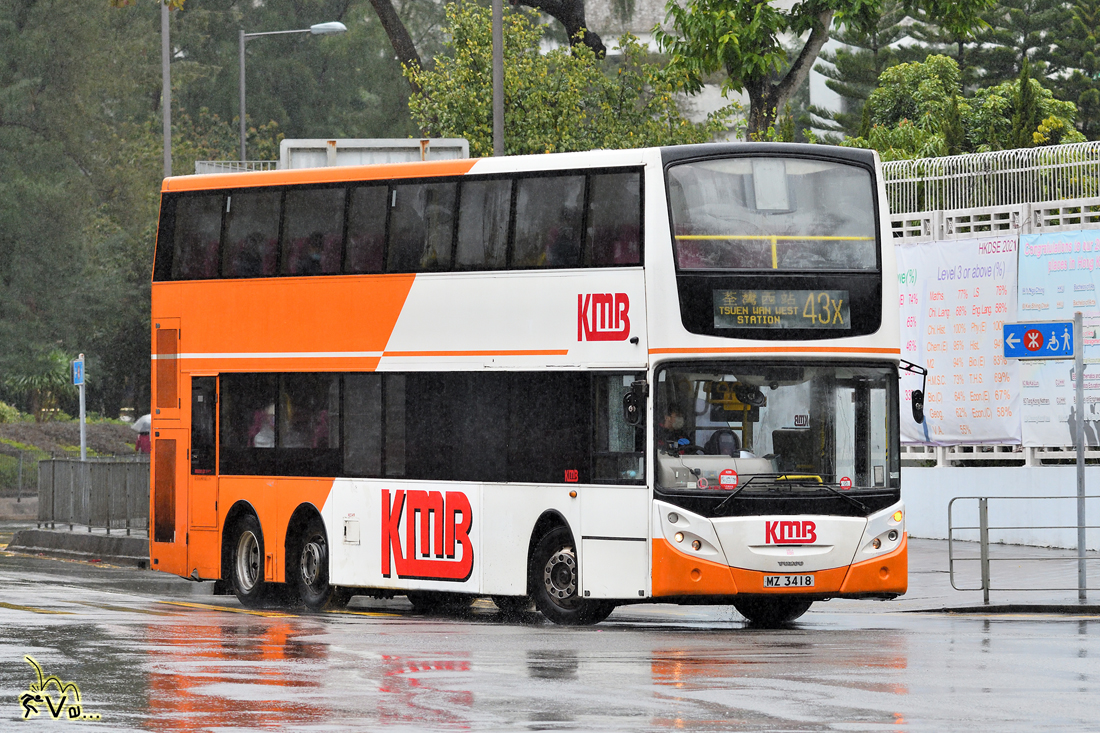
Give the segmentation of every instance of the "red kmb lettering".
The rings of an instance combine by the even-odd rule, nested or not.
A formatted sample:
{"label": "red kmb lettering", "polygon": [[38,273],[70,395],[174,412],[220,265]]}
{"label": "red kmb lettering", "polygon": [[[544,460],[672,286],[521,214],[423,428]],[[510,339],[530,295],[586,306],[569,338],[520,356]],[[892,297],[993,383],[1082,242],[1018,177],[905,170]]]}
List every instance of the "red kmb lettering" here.
{"label": "red kmb lettering", "polygon": [[[469,578],[473,567],[473,546],[469,534],[472,527],[472,511],[468,497],[460,492],[416,491],[396,490],[391,503],[390,490],[382,489],[382,553],[381,572],[388,578],[394,568],[398,577],[463,581]],[[405,533],[403,553],[401,531],[403,527]],[[456,553],[456,546],[461,548],[461,553]],[[419,534],[419,558],[417,539]]]}
{"label": "red kmb lettering", "polygon": [[630,330],[629,309],[629,299],[626,293],[598,293],[596,294],[578,294],[578,341],[619,341],[628,339]]}
{"label": "red kmb lettering", "polygon": [[807,521],[781,521],[765,522],[765,544],[813,544],[817,539],[815,522],[806,520]]}

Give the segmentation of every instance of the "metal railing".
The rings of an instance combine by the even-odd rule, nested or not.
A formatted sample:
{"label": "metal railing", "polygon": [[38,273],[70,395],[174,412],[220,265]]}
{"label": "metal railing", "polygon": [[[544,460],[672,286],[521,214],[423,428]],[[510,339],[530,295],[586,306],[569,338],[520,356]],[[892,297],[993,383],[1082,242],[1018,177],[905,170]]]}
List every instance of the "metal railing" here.
{"label": "metal railing", "polygon": [[893,214],[981,208],[1086,198],[1100,196],[1100,141],[1066,145],[1008,150],[974,154],[887,162],[882,165],[890,208]]}
{"label": "metal railing", "polygon": [[274,160],[268,161],[195,161],[195,174],[220,174],[276,170],[279,162]]}
{"label": "metal railing", "polygon": [[132,459],[91,459],[84,461],[73,459],[56,459],[40,461],[38,475],[38,527],[68,524],[71,531],[75,525],[86,525],[90,533],[93,528],[105,528],[108,534],[114,529],[124,529],[128,536],[132,530],[148,531],[150,470],[148,457]]}
{"label": "metal railing", "polygon": [[[1054,554],[1060,551],[1051,548],[1068,545],[1065,535],[1050,537],[1052,541],[1040,552],[1034,550],[1029,554],[1024,554],[1028,548],[1013,543],[993,542],[1000,547],[1010,548],[1007,555],[993,557],[990,553],[990,532],[1006,533],[1011,531],[1077,533],[1081,537],[1080,530],[1100,530],[1100,525],[1057,524],[991,525],[989,521],[989,501],[1036,501],[1047,502],[1080,500],[1078,496],[1031,496],[1027,497],[997,496],[982,497],[968,496],[953,498],[948,504],[948,540],[950,581],[953,589],[963,591],[983,591],[983,602],[988,605],[990,591],[1078,591],[1078,600],[1085,600],[1087,590],[1099,590],[1100,586],[1088,586],[1086,562],[1100,560],[1100,553],[1089,552],[1080,544],[1072,550],[1074,554]],[[993,562],[1017,562],[1017,578],[1025,574],[1018,569],[1026,563],[1072,562],[1075,566],[1075,584],[1016,585],[993,585],[991,566]],[[979,562],[980,583],[977,587],[961,586],[956,582],[957,563]],[[977,525],[954,525],[954,506],[957,501],[977,503]],[[955,534],[977,532],[979,556],[959,557],[956,553],[956,542],[974,542],[960,539]],[[1040,575],[1044,581],[1055,577],[1045,569]],[[1084,500],[1100,500],[1100,495],[1087,495]]]}

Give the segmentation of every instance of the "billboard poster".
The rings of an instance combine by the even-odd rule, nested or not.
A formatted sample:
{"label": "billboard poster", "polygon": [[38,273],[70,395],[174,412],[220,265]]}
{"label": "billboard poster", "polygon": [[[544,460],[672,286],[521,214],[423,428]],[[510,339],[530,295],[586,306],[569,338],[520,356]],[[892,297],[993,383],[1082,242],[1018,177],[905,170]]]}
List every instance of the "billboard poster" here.
{"label": "billboard poster", "polygon": [[1001,337],[1002,325],[1016,314],[1017,236],[917,243],[897,247],[903,358],[928,369],[924,424],[916,424],[909,409],[911,390],[920,388],[920,377],[902,372],[901,424],[902,442],[933,444],[1017,444],[1021,443],[1020,398],[1017,364],[1004,358]]}
{"label": "billboard poster", "polygon": [[[1097,292],[1100,288],[1100,230],[1083,230],[1021,236],[1019,263],[1019,294],[1016,321],[1021,322],[1072,320],[1078,310],[1083,316],[1085,374],[1084,379],[1084,416],[1087,445],[1100,445],[1100,340],[1096,337],[1100,326],[1100,308],[1097,304]],[[1072,360],[1023,362],[1020,367],[1024,445],[1033,446],[1069,446],[1073,444],[1076,427],[1074,364]]]}

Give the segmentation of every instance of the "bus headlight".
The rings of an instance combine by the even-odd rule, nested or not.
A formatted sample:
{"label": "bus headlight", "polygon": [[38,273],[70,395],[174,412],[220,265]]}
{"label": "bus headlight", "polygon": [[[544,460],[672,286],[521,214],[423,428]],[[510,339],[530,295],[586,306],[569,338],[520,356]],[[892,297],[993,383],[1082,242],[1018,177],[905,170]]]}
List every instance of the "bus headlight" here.
{"label": "bus headlight", "polygon": [[677,532],[674,536],[674,538],[677,543],[681,543],[683,541],[684,537],[683,533],[681,532]]}
{"label": "bus headlight", "polygon": [[896,541],[899,535],[897,530],[892,529],[888,532],[887,537],[890,541]]}

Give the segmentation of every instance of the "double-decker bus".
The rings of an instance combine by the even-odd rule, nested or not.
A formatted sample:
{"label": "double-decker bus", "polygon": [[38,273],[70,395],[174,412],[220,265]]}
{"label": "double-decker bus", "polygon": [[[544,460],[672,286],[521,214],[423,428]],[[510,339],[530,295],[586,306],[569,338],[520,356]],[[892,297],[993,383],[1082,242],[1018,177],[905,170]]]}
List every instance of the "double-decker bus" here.
{"label": "double-decker bus", "polygon": [[348,602],[351,595],[406,596],[419,609],[489,596],[505,612],[535,604],[548,619],[563,624],[598,623],[620,604],[647,602],[732,604],[752,622],[788,623],[823,598],[894,598],[907,588],[906,532],[900,495],[897,288],[884,192],[874,152],[783,143],[710,145],[170,178],[164,181],[152,290],[153,425],[150,549],[152,568],[223,585],[246,605],[299,600],[313,610]]}

